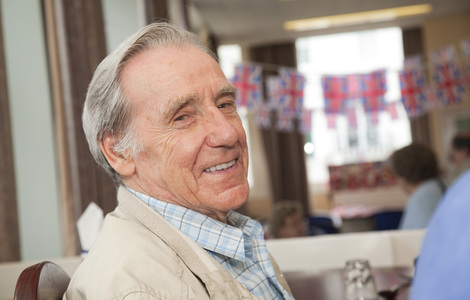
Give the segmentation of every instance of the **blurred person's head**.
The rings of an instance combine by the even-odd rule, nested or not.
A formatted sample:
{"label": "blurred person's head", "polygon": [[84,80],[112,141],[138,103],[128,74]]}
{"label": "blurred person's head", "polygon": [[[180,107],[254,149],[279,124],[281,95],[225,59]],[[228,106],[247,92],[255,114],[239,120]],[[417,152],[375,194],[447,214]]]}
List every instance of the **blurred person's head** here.
{"label": "blurred person's head", "polygon": [[399,180],[401,184],[407,192],[411,192],[421,183],[425,181],[439,176],[439,171],[437,159],[434,153],[430,149],[423,145],[415,143],[413,143],[392,153],[390,160],[392,170]]}
{"label": "blurred person's head", "polygon": [[450,160],[453,164],[457,165],[461,164],[470,158],[470,131],[461,131],[454,136],[451,143],[451,147],[449,155]]}
{"label": "blurred person's head", "polygon": [[283,201],[275,204],[273,208],[271,219],[271,225],[270,227],[272,235],[276,238],[280,238],[301,237],[306,235],[306,230],[305,225],[302,205],[297,201]]}

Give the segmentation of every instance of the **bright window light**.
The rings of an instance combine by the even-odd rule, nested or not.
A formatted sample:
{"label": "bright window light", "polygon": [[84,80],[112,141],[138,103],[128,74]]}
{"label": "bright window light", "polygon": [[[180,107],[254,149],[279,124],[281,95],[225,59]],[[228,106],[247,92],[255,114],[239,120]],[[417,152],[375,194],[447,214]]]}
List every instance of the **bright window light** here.
{"label": "bright window light", "polygon": [[307,156],[307,170],[310,182],[314,184],[325,184],[329,181],[328,165],[338,165],[363,161],[380,161],[386,159],[392,151],[412,142],[408,119],[403,108],[399,106],[399,119],[393,121],[387,112],[379,113],[379,124],[375,126],[371,125],[370,120],[359,106],[356,110],[358,126],[356,130],[350,129],[345,116],[337,117],[336,130],[328,129],[326,116],[323,111],[324,103],[321,81],[321,75],[342,75],[368,73],[384,68],[387,72],[387,86],[386,101],[392,102],[400,99],[400,91],[398,75],[398,71],[402,69],[404,61],[401,28],[390,28],[312,37],[298,39],[296,43],[298,64],[298,68],[307,78],[304,101],[306,108],[314,110],[312,131],[310,136],[315,150],[312,155]]}

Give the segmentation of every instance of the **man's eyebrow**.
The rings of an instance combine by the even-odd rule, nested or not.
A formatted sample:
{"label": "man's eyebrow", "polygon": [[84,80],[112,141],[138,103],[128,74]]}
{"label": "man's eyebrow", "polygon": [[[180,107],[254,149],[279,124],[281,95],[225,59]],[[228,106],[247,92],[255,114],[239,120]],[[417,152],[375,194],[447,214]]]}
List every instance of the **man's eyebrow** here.
{"label": "man's eyebrow", "polygon": [[187,106],[193,103],[197,100],[198,100],[198,96],[195,94],[188,94],[181,97],[174,99],[172,99],[162,106],[160,110],[160,113],[163,119],[168,119],[175,115],[178,111]]}
{"label": "man's eyebrow", "polygon": [[[175,115],[178,111],[187,106],[199,100],[199,96],[196,94],[188,94],[181,97],[174,99],[172,99],[162,106],[160,110],[160,114],[163,119],[168,119]],[[219,99],[225,96],[235,96],[238,92],[237,87],[231,84],[222,86],[217,93],[216,99]]]}
{"label": "man's eyebrow", "polygon": [[217,95],[216,99],[222,98],[222,97],[230,95],[236,96],[238,92],[238,91],[237,87],[231,84],[229,84],[221,87],[218,92]]}

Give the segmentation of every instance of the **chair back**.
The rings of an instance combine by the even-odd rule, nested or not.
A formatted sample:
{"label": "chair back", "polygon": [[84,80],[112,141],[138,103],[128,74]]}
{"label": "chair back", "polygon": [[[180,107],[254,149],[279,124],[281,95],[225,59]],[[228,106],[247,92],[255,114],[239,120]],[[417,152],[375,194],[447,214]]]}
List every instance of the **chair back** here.
{"label": "chair back", "polygon": [[54,263],[47,261],[45,261],[31,266],[22,271],[17,281],[15,289],[14,298],[16,300],[57,299],[62,299],[63,295],[65,292],[70,281],[70,278],[66,272],[60,267]]}
{"label": "chair back", "polygon": [[332,218],[328,216],[310,216],[308,219],[308,234],[311,235],[330,234],[339,232],[339,230],[335,225]]}
{"label": "chair back", "polygon": [[395,210],[393,211],[384,211],[378,212],[373,215],[373,217],[375,224],[376,230],[380,231],[385,230],[397,230],[399,227],[400,221],[402,217],[403,211],[401,210]]}

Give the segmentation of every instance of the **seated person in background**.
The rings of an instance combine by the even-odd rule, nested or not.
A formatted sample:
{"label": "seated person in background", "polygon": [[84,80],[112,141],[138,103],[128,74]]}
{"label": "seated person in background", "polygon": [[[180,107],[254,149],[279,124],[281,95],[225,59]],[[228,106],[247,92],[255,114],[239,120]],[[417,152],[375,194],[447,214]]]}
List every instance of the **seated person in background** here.
{"label": "seated person in background", "polygon": [[449,187],[461,174],[470,169],[470,131],[461,131],[454,136],[451,143],[451,147],[449,155],[449,159],[451,163],[451,167],[448,171],[446,175],[446,182]]}
{"label": "seated person in background", "polygon": [[470,274],[470,238],[468,234],[470,230],[470,171],[467,171],[449,188],[431,220],[424,238],[417,264],[411,292],[410,300],[455,300],[470,299],[470,286],[469,282]]}
{"label": "seated person in background", "polygon": [[145,27],[129,38],[103,60],[96,70],[87,93],[83,115],[83,126],[92,153],[95,159],[113,178],[118,188],[118,207],[106,217],[101,231],[89,253],[73,275],[65,296],[69,299],[292,299],[288,286],[275,262],[269,257],[260,223],[234,211],[247,201],[249,192],[247,179],[248,155],[246,137],[235,103],[237,89],[228,82],[214,56],[198,39],[194,34],[167,23],[155,23]]}
{"label": "seated person in background", "polygon": [[431,150],[424,146],[419,144],[412,144],[394,152],[390,158],[392,170],[398,178],[400,184],[405,191],[409,196],[399,227],[401,229],[419,229],[426,228],[430,219],[433,214],[445,191],[445,187],[443,183],[439,178],[439,173],[437,160],[435,155]]}
{"label": "seated person in background", "polygon": [[287,201],[278,202],[274,204],[274,205],[270,222],[270,231],[273,238],[282,238],[301,237],[306,235],[306,229],[303,210],[301,203],[297,201],[293,201],[285,200]]}

